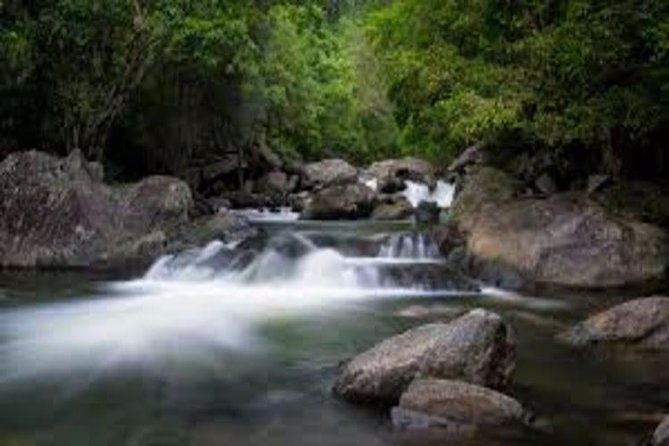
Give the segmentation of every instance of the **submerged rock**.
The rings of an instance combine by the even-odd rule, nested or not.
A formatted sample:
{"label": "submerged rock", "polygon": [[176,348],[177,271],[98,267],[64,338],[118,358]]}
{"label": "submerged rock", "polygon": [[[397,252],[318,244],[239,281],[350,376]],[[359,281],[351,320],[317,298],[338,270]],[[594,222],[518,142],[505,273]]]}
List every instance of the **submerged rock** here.
{"label": "submerged rock", "polygon": [[413,318],[418,319],[431,318],[437,319],[450,318],[461,315],[465,312],[461,307],[442,304],[438,304],[424,305],[417,304],[413,305],[410,305],[395,312],[394,315],[405,318]]}
{"label": "submerged rock", "polygon": [[[489,167],[482,167],[467,177],[462,190],[452,206],[452,215],[460,230],[465,234],[472,267],[494,277],[499,270],[501,278],[510,276],[509,284],[527,282],[540,284],[587,288],[606,288],[642,284],[663,278],[669,264],[669,252],[665,233],[656,226],[613,214],[581,194],[567,193],[553,195],[545,199],[518,199],[518,184],[505,173]],[[516,280],[515,273],[525,281]]]}
{"label": "submerged rock", "polygon": [[369,217],[373,210],[376,199],[376,194],[368,187],[359,183],[353,183],[345,185],[333,186],[322,190],[314,194],[306,204],[301,214],[301,219],[329,220],[344,219],[356,219]]}
{"label": "submerged rock", "polygon": [[619,345],[633,348],[646,349],[669,349],[669,297],[650,297],[629,301],[598,314],[590,318],[561,334],[559,339],[570,344],[582,347],[600,345]]}
{"label": "submerged rock", "polygon": [[205,245],[213,240],[219,240],[228,243],[241,242],[256,236],[260,233],[255,227],[250,226],[247,219],[237,214],[227,211],[221,211],[214,215],[197,219],[193,221],[178,227],[169,234],[169,242],[163,251],[172,253],[179,252],[189,248],[200,247]]}
{"label": "submerged rock", "polygon": [[404,264],[390,264],[378,267],[384,274],[384,280],[382,281],[385,286],[398,287],[408,289],[433,290],[448,290],[454,292],[458,291],[463,293],[480,292],[480,288],[474,281],[463,274],[459,269],[443,263],[426,263]]}
{"label": "submerged rock", "polygon": [[491,389],[459,381],[436,379],[418,379],[413,381],[400,398],[399,405],[392,410],[392,418],[394,426],[402,428],[439,428],[458,431],[483,427],[495,427],[527,424],[530,416],[519,402],[510,397]]}
{"label": "submerged rock", "polygon": [[399,400],[400,396],[413,380],[419,377],[429,377],[461,380],[498,389],[505,389],[510,381],[514,365],[515,348],[510,329],[498,315],[482,309],[476,309],[448,324],[438,323],[424,325],[387,339],[356,357],[343,368],[334,386],[334,392],[344,398],[355,402],[394,405]]}
{"label": "submerged rock", "polygon": [[311,189],[318,189],[338,185],[353,183],[357,181],[357,169],[345,161],[340,159],[328,159],[305,165],[303,169],[303,187]]}

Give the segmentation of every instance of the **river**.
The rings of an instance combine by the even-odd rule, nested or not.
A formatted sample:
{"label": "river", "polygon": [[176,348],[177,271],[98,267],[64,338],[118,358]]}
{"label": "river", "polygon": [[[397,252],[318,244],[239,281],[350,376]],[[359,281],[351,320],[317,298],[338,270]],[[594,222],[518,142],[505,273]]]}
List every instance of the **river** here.
{"label": "river", "polygon": [[501,313],[514,328],[517,341],[517,364],[512,394],[537,413],[542,431],[514,437],[512,444],[626,445],[640,440],[656,423],[655,415],[669,405],[669,357],[578,352],[554,342],[553,336],[559,329],[619,300],[625,296],[576,295],[521,296],[483,286],[480,291],[448,265],[428,236],[414,230],[409,223],[322,223],[293,221],[290,215],[254,215],[267,234],[241,246],[214,242],[200,249],[158,260],[147,272],[124,276],[65,272],[53,273],[3,272],[0,281],[0,445],[134,446],[177,445],[341,445],[444,444],[437,440],[394,431],[385,412],[353,406],[332,397],[330,389],[339,364],[383,338],[428,321],[451,318],[471,308],[484,307]]}

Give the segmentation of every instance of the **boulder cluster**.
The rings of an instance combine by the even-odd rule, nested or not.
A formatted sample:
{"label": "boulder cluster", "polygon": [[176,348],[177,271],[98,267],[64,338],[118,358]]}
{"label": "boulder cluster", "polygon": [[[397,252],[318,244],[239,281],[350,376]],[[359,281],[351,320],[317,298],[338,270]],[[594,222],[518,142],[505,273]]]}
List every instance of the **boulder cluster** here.
{"label": "boulder cluster", "polygon": [[[341,366],[332,389],[337,396],[353,403],[388,408],[393,425],[401,431],[416,433],[431,432],[441,439],[449,439],[459,445],[463,439],[482,434],[502,436],[513,430],[521,435],[525,432],[541,432],[549,421],[537,422],[534,414],[510,395],[514,393],[513,374],[516,364],[516,346],[512,329],[498,314],[482,309],[475,309],[447,322],[435,322],[419,326],[384,340]],[[570,328],[559,328],[554,341],[576,349],[605,349],[612,353],[633,351],[648,354],[669,350],[669,298],[656,296],[632,300],[596,314]],[[669,444],[669,414],[643,444],[647,446],[665,446]],[[455,317],[450,311],[440,317]]]}
{"label": "boulder cluster", "polygon": [[334,393],[351,402],[392,407],[391,414],[394,426],[405,429],[439,428],[454,431],[471,431],[481,427],[530,426],[532,417],[519,402],[503,393],[511,388],[513,371],[515,366],[515,344],[512,330],[499,315],[482,309],[476,309],[448,323],[433,323],[420,326],[385,340],[355,358],[343,366],[333,387]]}
{"label": "boulder cluster", "polygon": [[[217,184],[211,166],[205,167],[196,178],[200,180],[190,186],[196,191],[196,208],[203,213],[210,213],[222,208],[275,208],[288,207],[301,214],[302,219],[329,220],[371,218],[377,220],[397,220],[409,218],[417,212],[401,192],[407,188],[406,181],[418,182],[434,188],[437,182],[436,171],[432,165],[418,158],[407,157],[372,163],[367,169],[358,169],[342,159],[327,159],[306,164],[292,163],[276,163],[254,180],[247,180],[240,186],[236,184],[229,185],[228,170],[222,169]],[[436,209],[425,220],[433,220],[440,210]],[[224,186],[203,188],[202,184],[212,183]]]}
{"label": "boulder cluster", "polygon": [[242,219],[226,213],[208,217],[204,220],[191,218],[193,202],[189,186],[179,179],[163,176],[151,176],[133,184],[109,185],[104,183],[102,165],[87,162],[78,150],[63,159],[34,150],[10,154],[0,164],[0,267],[87,268],[120,268],[145,266],[163,253],[207,242],[214,238],[231,241],[247,237],[254,231]]}
{"label": "boulder cluster", "polygon": [[551,286],[586,289],[605,289],[649,285],[663,281],[669,268],[669,238],[662,228],[633,214],[618,212],[601,202],[590,189],[570,189],[562,191],[540,192],[536,188],[528,189],[528,184],[511,172],[487,161],[478,147],[467,151],[449,168],[456,181],[456,195],[451,208],[451,237],[459,241],[457,247],[446,241],[444,254],[449,255],[455,252],[472,273],[492,284],[508,288],[522,288]]}

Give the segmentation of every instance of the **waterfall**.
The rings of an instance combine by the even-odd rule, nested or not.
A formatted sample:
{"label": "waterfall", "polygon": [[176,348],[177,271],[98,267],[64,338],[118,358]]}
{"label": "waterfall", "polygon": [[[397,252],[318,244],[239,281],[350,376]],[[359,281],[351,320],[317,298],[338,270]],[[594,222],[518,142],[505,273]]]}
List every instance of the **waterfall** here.
{"label": "waterfall", "polygon": [[138,366],[162,368],[170,358],[181,357],[185,351],[206,356],[211,348],[250,351],[263,343],[258,340],[258,328],[268,321],[285,317],[299,317],[313,313],[330,314],[371,299],[477,294],[468,283],[450,279],[432,241],[424,235],[411,233],[380,236],[365,243],[376,243],[376,250],[339,250],[334,239],[313,232],[284,232],[276,234],[255,250],[214,241],[204,247],[157,259],[143,277],[134,280],[104,284],[94,299],[32,305],[3,312],[0,317],[0,384],[34,378],[43,379],[46,375],[58,380],[76,371],[96,376],[104,370]]}
{"label": "waterfall", "polygon": [[387,241],[380,246],[379,253],[379,257],[402,258],[425,259],[436,259],[440,257],[439,250],[435,242],[428,235],[421,233],[408,233],[406,234],[395,234],[389,237]]}
{"label": "waterfall", "polygon": [[451,184],[440,180],[433,191],[430,191],[429,187],[425,184],[411,181],[406,181],[406,188],[403,192],[403,194],[411,204],[415,207],[422,201],[432,202],[436,203],[441,208],[446,208],[450,206],[453,200],[454,188]]}

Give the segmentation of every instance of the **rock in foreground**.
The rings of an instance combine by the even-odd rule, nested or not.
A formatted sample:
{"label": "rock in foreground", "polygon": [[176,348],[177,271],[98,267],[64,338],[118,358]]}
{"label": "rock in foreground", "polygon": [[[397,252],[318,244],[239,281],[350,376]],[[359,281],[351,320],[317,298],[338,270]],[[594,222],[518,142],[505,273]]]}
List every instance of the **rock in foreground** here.
{"label": "rock in foreground", "polygon": [[617,345],[642,349],[669,349],[669,297],[650,297],[638,299],[624,303],[594,316],[563,333],[558,337],[563,341],[579,347],[602,345]]}
{"label": "rock in foreground", "polygon": [[334,386],[334,392],[344,398],[354,402],[392,405],[397,403],[402,393],[416,377],[428,377],[461,380],[498,389],[505,389],[510,381],[514,363],[514,346],[510,329],[498,315],[482,309],[476,309],[450,323],[437,323],[424,325],[385,340],[366,352],[356,357],[344,367]]}
{"label": "rock in foreground", "polygon": [[459,381],[435,379],[417,379],[411,383],[406,392],[402,394],[399,405],[392,410],[392,418],[394,426],[402,428],[439,428],[458,431],[481,427],[494,427],[526,424],[531,418],[519,402],[508,396],[493,390]]}

